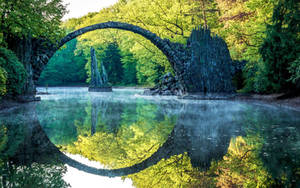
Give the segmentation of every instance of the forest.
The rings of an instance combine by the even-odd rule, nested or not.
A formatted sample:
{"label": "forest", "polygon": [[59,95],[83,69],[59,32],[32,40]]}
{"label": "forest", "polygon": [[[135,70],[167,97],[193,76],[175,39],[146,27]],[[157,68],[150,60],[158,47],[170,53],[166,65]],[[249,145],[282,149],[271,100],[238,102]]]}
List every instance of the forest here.
{"label": "forest", "polygon": [[[134,187],[300,187],[300,181],[300,36],[300,0],[119,0],[113,5],[77,18],[63,20],[68,8],[64,0],[0,0],[0,187],[70,187],[64,175],[71,171],[65,160],[56,158],[53,151],[69,155],[76,155],[100,164],[106,169],[93,169],[92,174],[84,168],[84,175],[71,174],[72,178],[82,182],[88,187],[87,183],[93,183],[87,175],[93,175],[102,170],[117,171],[129,167],[144,167],[118,177],[122,180],[129,179]],[[207,80],[199,74],[200,65],[211,65],[209,74],[216,75],[210,85],[220,89],[218,82],[229,81],[228,93],[209,93],[207,86],[193,93],[180,86],[191,88]],[[88,86],[101,71],[108,74],[110,92],[96,92],[80,86]],[[186,91],[176,96],[149,96],[145,91],[158,88],[167,88],[171,80],[177,88]],[[192,44],[193,31],[206,31],[208,43],[215,39],[214,48],[199,40]],[[95,24],[102,25],[89,32],[81,32],[68,38],[75,31]],[[203,61],[199,56],[214,56],[214,62]],[[232,64],[244,66],[233,74]],[[164,51],[164,44],[171,49],[169,54]],[[145,32],[153,38],[140,34],[137,30]],[[288,96],[288,100],[277,100],[282,96]],[[113,179],[110,173],[106,184]],[[179,78],[180,72],[188,73]],[[136,29],[124,29],[125,25]]]}
{"label": "forest", "polygon": [[[74,18],[61,22],[62,16],[66,13],[66,9],[61,0],[45,1],[39,0],[29,0],[17,2],[1,0],[0,37],[1,54],[0,65],[0,95],[16,95],[22,93],[26,72],[18,60],[18,52],[12,42],[21,39],[44,39],[56,41],[66,34],[77,29],[94,24],[109,21],[117,21],[129,23],[139,26],[173,42],[185,44],[193,28],[200,26],[206,27],[226,41],[232,60],[242,60],[247,62],[242,72],[236,75],[233,81],[236,86],[238,92],[271,93],[286,92],[299,89],[300,67],[300,19],[299,2],[295,0],[249,0],[245,1],[201,0],[120,0],[115,4],[98,12],[90,13],[80,18]],[[39,79],[38,84],[42,86],[73,85],[84,85],[90,82],[90,47],[95,47],[98,61],[104,64],[108,72],[110,83],[115,86],[153,86],[158,83],[163,75],[173,71],[167,59],[150,41],[130,32],[111,29],[90,32],[81,36],[65,45],[53,56]]]}

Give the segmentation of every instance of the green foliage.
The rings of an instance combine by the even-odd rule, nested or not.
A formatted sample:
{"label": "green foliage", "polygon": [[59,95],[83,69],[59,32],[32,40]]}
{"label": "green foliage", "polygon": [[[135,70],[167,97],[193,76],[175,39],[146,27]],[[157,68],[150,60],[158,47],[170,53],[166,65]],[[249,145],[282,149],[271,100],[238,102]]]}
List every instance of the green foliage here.
{"label": "green foliage", "polygon": [[[60,145],[66,145],[74,142],[77,138],[77,125],[82,125],[87,115],[83,106],[80,105],[80,102],[76,101],[75,103],[72,99],[66,99],[62,100],[48,100],[50,101],[44,100],[37,106],[37,110],[40,112],[38,118],[41,125],[43,129],[53,144]],[[69,108],[59,108],[62,110],[58,110],[57,106],[59,106],[63,103],[69,105]]]}
{"label": "green foliage", "polygon": [[22,121],[18,120],[17,122],[23,122],[20,124],[16,124],[14,123],[6,125],[0,125],[0,176],[1,180],[0,183],[0,187],[21,187],[19,188],[28,187],[36,188],[43,187],[70,187],[63,179],[63,174],[67,171],[66,167],[62,164],[55,165],[49,164],[43,164],[33,163],[29,165],[19,166],[12,163],[8,160],[12,157],[15,157],[16,152],[18,152],[20,146],[24,145],[26,135],[28,126]]}
{"label": "green foliage", "polygon": [[290,68],[289,66],[289,71],[291,75],[291,77],[289,81],[291,81],[295,84],[299,84],[300,78],[300,55],[296,60],[292,62]]}
{"label": "green foliage", "polygon": [[122,58],[121,60],[123,68],[123,77],[122,81],[124,85],[137,85],[137,71],[136,67],[137,65],[137,61],[134,57],[133,54],[127,51],[122,53]]}
{"label": "green foliage", "polygon": [[[300,47],[299,33],[300,31],[299,22],[300,18],[299,11],[299,4],[292,0],[284,0],[280,1],[273,1],[274,9],[272,8],[273,14],[266,14],[269,15],[273,15],[271,20],[262,23],[265,29],[260,30],[263,34],[253,49],[255,48],[256,53],[251,56],[252,61],[247,64],[244,70],[245,82],[245,86],[243,90],[247,92],[268,93],[281,92],[295,88],[297,77],[297,58],[299,57]],[[250,34],[248,39],[255,39]],[[249,46],[248,49],[243,49],[244,52],[253,47]],[[255,28],[253,28],[251,32],[255,31]],[[255,23],[253,27],[256,27]]]}
{"label": "green foliage", "polygon": [[101,57],[101,63],[104,63],[104,65],[108,75],[108,79],[110,83],[114,85],[122,83],[123,75],[123,68],[121,60],[121,52],[119,48],[117,43],[109,43],[106,48],[105,48]]}
{"label": "green foliage", "polygon": [[267,35],[261,48],[260,47],[260,51],[262,58],[265,63],[268,81],[271,86],[270,90],[266,90],[265,92],[277,92],[286,90],[292,88],[292,84],[288,81],[291,75],[288,69],[292,63],[296,60],[300,53],[300,37],[299,39],[300,26],[299,21],[300,23],[299,4],[294,0],[281,0],[278,4],[274,9],[273,18],[273,24],[268,26],[267,31]]}
{"label": "green foliage", "polygon": [[32,165],[26,166],[21,166],[11,165],[7,168],[9,168],[8,174],[4,174],[9,178],[2,182],[0,182],[0,186],[6,187],[25,188],[32,188],[49,187],[53,187],[66,188],[71,186],[63,180],[63,176],[66,172],[67,171],[67,167],[62,164],[58,165],[41,164],[35,163],[30,164]]}
{"label": "green foliage", "polygon": [[24,68],[23,64],[21,64],[15,54],[11,51],[7,49],[0,47],[0,67],[1,67],[6,71],[7,75],[6,88],[8,97],[9,96],[15,96],[23,93],[23,87],[25,83],[26,77],[26,71]]}
{"label": "green foliage", "polygon": [[84,84],[87,77],[85,69],[85,65],[87,61],[84,59],[86,58],[81,51],[77,50],[75,53],[77,41],[78,40],[74,39],[68,43],[58,51],[54,55],[50,60],[46,67],[40,76],[38,84],[41,85],[47,85],[51,86],[64,85]]}
{"label": "green foliage", "polygon": [[0,96],[5,95],[6,91],[6,90],[7,74],[5,70],[5,68],[4,70],[1,66],[0,68]]}
{"label": "green foliage", "polygon": [[271,187],[274,182],[270,181],[271,177],[268,172],[264,167],[262,162],[259,157],[259,152],[262,146],[262,143],[257,136],[243,138],[243,137],[232,138],[228,149],[228,153],[224,156],[222,161],[217,162],[213,162],[212,167],[215,171],[218,176],[216,178],[218,187]]}
{"label": "green foliage", "polygon": [[[185,0],[181,1],[173,0],[169,1],[151,0],[133,0],[131,1],[120,1],[111,7],[104,9],[97,13],[92,13],[78,19],[71,19],[64,23],[64,27],[74,30],[85,26],[108,21],[121,21],[137,25],[149,30],[157,34],[163,38],[167,38],[174,42],[185,43],[192,29],[200,24],[206,24],[212,28],[216,28],[218,24],[217,19],[218,16],[215,2],[206,0],[200,1],[195,1]],[[117,43],[122,53],[122,62],[125,62],[127,57],[123,57],[123,52],[129,52],[133,54],[133,58],[129,61],[136,59],[136,78],[139,85],[154,85],[162,75],[168,72],[172,72],[172,69],[167,59],[160,50],[149,41],[138,35],[124,31],[108,29],[90,32],[80,37],[78,48],[83,50],[88,58],[88,56],[91,45],[96,49],[98,54],[103,53],[103,49],[110,43]],[[129,83],[128,79],[134,80],[136,79],[127,76],[134,73],[133,65],[129,66],[123,63],[123,83]],[[86,69],[89,71],[89,64]]]}
{"label": "green foliage", "polygon": [[271,23],[272,15],[274,4],[278,0],[248,0],[244,1],[238,0],[239,1],[216,0],[218,4],[218,7],[221,13],[219,20],[220,22],[220,26],[215,32],[222,36],[225,40],[229,48],[232,58],[236,60],[245,60],[249,61],[256,62],[260,59],[259,49],[263,42],[265,35],[266,28],[266,24]]}
{"label": "green foliage", "polygon": [[54,41],[58,39],[62,36],[63,32],[60,27],[61,19],[66,12],[66,8],[62,0],[24,0],[20,1],[10,0],[0,0],[0,44],[6,43],[7,37],[13,36],[24,37],[31,36],[36,38],[40,37],[44,37],[50,39]]}
{"label": "green foliage", "polygon": [[[105,105],[98,107],[106,114],[99,113],[97,128],[97,132],[93,135],[90,134],[91,120],[91,109],[86,109],[89,111],[84,125],[78,125],[78,140],[71,145],[68,145],[64,148],[69,152],[75,154],[80,154],[92,160],[100,161],[102,164],[112,168],[119,168],[131,166],[137,163],[141,162],[152,154],[163,144],[174,125],[174,119],[166,117],[159,121],[155,120],[158,109],[156,105],[141,103],[140,105],[134,106],[134,109],[129,109],[132,107],[124,104],[124,112],[120,116],[119,121],[115,121],[116,117],[115,116],[113,121],[106,117],[111,117],[111,110],[117,107],[105,109]],[[132,110],[138,114],[136,118],[132,119]],[[111,130],[114,126],[118,128]],[[113,123],[117,123],[119,125],[113,125]],[[117,103],[116,105],[121,105]]]}
{"label": "green foliage", "polygon": [[267,78],[267,71],[265,63],[261,60],[257,62],[248,62],[245,67],[244,70],[245,85],[243,89],[241,90],[244,92],[249,92],[264,93],[271,90],[271,85]]}

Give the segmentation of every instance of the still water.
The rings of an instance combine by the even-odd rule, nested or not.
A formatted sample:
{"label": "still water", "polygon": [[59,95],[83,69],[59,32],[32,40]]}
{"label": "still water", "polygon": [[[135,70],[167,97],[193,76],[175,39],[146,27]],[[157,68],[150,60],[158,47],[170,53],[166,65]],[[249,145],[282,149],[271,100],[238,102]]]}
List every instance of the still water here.
{"label": "still water", "polygon": [[[300,112],[274,106],[251,102],[200,100],[180,100],[175,97],[153,97],[141,95],[144,90],[124,89],[114,89],[112,93],[89,93],[86,88],[48,88],[49,95],[41,95],[42,101],[23,105],[10,111],[0,113],[0,187],[143,187],[300,187]],[[42,92],[46,88],[37,88]]]}

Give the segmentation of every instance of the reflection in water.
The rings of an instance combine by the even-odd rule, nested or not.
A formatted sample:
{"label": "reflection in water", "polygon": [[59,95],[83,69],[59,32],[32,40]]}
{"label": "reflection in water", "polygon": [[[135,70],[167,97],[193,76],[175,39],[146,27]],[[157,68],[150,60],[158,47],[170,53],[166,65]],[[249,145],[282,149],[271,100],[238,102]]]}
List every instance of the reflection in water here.
{"label": "reflection in water", "polygon": [[56,159],[59,157],[56,155],[59,151],[49,140],[45,134],[39,134],[43,131],[38,122],[34,114],[32,114],[32,106],[26,106],[25,108],[19,109],[13,117],[8,114],[0,114],[5,116],[0,118],[0,161],[0,187],[67,187],[68,185],[62,178],[64,173],[66,172],[66,167]]}
{"label": "reflection in water", "polygon": [[[110,94],[87,94],[84,89],[57,89],[50,91],[53,95],[45,96],[41,103],[26,105],[12,112],[0,115],[1,128],[0,149],[1,183],[2,187],[16,185],[21,181],[26,185],[31,181],[36,181],[32,184],[36,187],[42,183],[49,182],[60,187],[68,186],[63,179],[66,169],[64,163],[86,172],[104,176],[123,176],[131,179],[135,187],[273,187],[296,187],[300,185],[300,163],[299,159],[300,153],[300,121],[298,112],[243,103],[224,101],[178,101],[173,98],[158,99],[154,97],[144,98],[136,95],[136,91],[126,90],[118,90]],[[83,164],[66,156],[61,151],[74,154],[79,154],[91,160],[100,162],[106,169],[101,169]],[[37,177],[36,172],[41,172],[38,180],[29,177]],[[25,181],[19,178],[28,176]]]}

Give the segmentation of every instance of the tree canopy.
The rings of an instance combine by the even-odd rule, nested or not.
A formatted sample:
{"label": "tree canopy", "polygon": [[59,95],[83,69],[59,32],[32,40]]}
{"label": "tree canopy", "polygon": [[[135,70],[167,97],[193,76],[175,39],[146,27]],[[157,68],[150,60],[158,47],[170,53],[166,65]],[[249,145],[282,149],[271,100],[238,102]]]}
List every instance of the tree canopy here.
{"label": "tree canopy", "polygon": [[[70,19],[61,24],[60,20],[66,12],[66,7],[62,4],[62,0],[39,0],[9,1],[0,0],[0,10],[1,16],[0,21],[0,42],[2,46],[6,46],[10,36],[45,38],[53,40],[59,40],[63,33],[73,31],[80,28],[94,24],[109,21],[119,21],[137,25],[173,42],[185,43],[193,28],[202,25],[209,28],[216,34],[220,36],[226,41],[233,60],[244,60],[248,62],[240,75],[236,78],[245,92],[270,93],[284,91],[290,88],[295,88],[299,83],[299,3],[292,0],[247,0],[243,1],[203,0],[120,0],[115,4],[98,12],[90,13],[82,17]],[[142,37],[130,32],[111,29],[90,32],[78,37],[75,49],[74,44],[65,46],[78,55],[84,57],[86,63],[85,68],[86,73],[80,71],[76,74],[70,74],[67,83],[71,80],[82,81],[86,74],[89,80],[90,47],[93,46],[96,50],[98,61],[106,64],[112,84],[121,85],[143,85],[152,86],[158,82],[162,75],[173,71],[167,59],[157,47]],[[52,77],[60,74],[62,65],[52,64]],[[76,67],[82,71],[83,57]],[[67,67],[67,63],[63,62],[63,66]],[[52,79],[48,73],[47,79]]]}
{"label": "tree canopy", "polygon": [[[243,72],[243,78],[239,77],[243,90],[247,92],[252,91],[260,93],[267,93],[279,91],[268,86],[275,84],[270,75],[283,79],[278,85],[288,82],[294,85],[299,76],[297,58],[299,55],[298,43],[299,37],[299,25],[297,21],[299,16],[299,4],[293,2],[293,7],[289,5],[289,1],[269,0],[223,1],[224,0],[185,0],[179,1],[173,0],[169,1],[149,0],[131,0],[129,1],[118,1],[115,5],[77,19],[71,19],[65,22],[63,26],[69,29],[74,30],[90,25],[107,21],[119,21],[134,24],[142,27],[152,32],[157,33],[160,37],[169,39],[173,42],[186,43],[186,40],[193,28],[202,25],[209,27],[212,31],[225,39],[231,54],[232,60],[245,60],[248,62]],[[103,53],[104,47],[111,43],[117,44],[122,54],[131,52],[135,61],[137,83],[144,85],[154,85],[162,75],[172,70],[165,56],[152,44],[142,37],[129,32],[110,29],[106,30],[94,31],[79,37],[78,48],[84,50],[87,57],[89,50],[89,46],[98,46],[98,53]],[[289,37],[291,44],[289,48],[293,48],[293,51],[282,52],[281,58],[288,59],[285,64],[280,64],[281,69],[285,69],[285,76],[281,76],[278,72],[272,72],[269,68],[274,60],[270,59],[270,61],[266,59],[266,48],[263,46],[272,41],[269,35],[271,25],[277,22],[276,19],[276,7],[287,7],[280,13],[285,19],[285,26],[289,26],[293,30],[285,29],[282,33],[289,33],[294,37]],[[119,76],[129,71],[125,70]],[[293,53],[293,58],[288,57]],[[281,49],[277,48],[276,52]]]}
{"label": "tree canopy", "polygon": [[0,44],[3,45],[7,42],[6,39],[13,36],[21,38],[31,36],[37,38],[45,38],[55,40],[62,36],[63,32],[60,27],[61,19],[66,12],[66,8],[62,1],[63,0],[24,0],[20,1],[10,0],[0,0]]}

